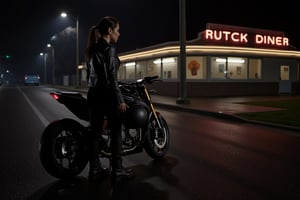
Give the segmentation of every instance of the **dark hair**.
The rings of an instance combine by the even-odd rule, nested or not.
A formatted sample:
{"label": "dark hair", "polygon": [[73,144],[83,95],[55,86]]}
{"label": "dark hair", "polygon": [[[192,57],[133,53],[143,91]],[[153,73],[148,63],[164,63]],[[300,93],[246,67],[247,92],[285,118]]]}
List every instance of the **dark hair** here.
{"label": "dark hair", "polygon": [[98,24],[97,27],[99,32],[101,36],[109,34],[108,33],[108,29],[110,28],[114,29],[119,23],[118,19],[114,17],[110,16],[105,16],[107,17],[102,18]]}
{"label": "dark hair", "polygon": [[92,26],[89,31],[88,42],[87,40],[87,45],[85,53],[85,58],[88,63],[90,59],[93,52],[93,48],[94,46],[97,42],[99,38],[99,36],[97,36],[98,32],[97,33],[98,30],[96,26]]}
{"label": "dark hair", "polygon": [[92,26],[89,31],[89,33],[86,50],[85,51],[85,56],[86,62],[89,62],[94,50],[94,47],[100,37],[101,37],[108,34],[108,29],[110,28],[114,29],[119,23],[119,22],[115,17],[107,16],[101,19],[97,26]]}

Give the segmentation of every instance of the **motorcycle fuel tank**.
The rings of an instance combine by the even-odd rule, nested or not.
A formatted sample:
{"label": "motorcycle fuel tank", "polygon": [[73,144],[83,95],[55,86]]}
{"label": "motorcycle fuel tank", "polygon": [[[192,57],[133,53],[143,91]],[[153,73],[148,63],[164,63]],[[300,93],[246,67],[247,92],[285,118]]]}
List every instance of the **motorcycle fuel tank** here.
{"label": "motorcycle fuel tank", "polygon": [[144,107],[140,105],[128,105],[130,106],[126,111],[125,113],[122,113],[122,118],[123,122],[127,128],[140,128],[144,126],[147,122],[148,118],[148,114]]}

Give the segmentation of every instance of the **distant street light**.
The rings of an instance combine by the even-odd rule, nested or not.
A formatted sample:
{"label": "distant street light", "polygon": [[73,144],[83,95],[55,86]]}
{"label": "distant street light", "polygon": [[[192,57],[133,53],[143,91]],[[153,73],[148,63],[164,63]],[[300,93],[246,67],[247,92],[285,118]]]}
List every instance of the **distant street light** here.
{"label": "distant street light", "polygon": [[47,66],[46,68],[47,64],[47,53],[40,53],[41,56],[43,56],[44,72],[44,84],[47,84]]}
{"label": "distant street light", "polygon": [[52,84],[55,85],[56,84],[55,75],[55,56],[54,49],[53,45],[49,44],[46,45],[48,46],[46,47],[51,48],[52,52]]}
{"label": "distant street light", "polygon": [[[76,67],[75,71],[76,69],[75,85],[77,88],[79,85],[79,68],[78,70],[79,62],[79,21],[78,17],[73,17],[75,16],[70,15],[71,18],[76,21]],[[61,15],[61,17],[65,18],[69,16],[68,15],[66,12],[62,12]]]}

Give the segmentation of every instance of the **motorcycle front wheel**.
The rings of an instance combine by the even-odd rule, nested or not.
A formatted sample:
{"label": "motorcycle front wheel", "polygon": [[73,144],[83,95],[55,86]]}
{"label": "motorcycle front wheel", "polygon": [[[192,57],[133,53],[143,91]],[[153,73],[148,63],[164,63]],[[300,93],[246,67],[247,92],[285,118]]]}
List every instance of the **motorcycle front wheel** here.
{"label": "motorcycle front wheel", "polygon": [[43,166],[49,174],[57,178],[62,179],[68,179],[72,178],[81,173],[87,164],[88,161],[86,139],[84,135],[85,129],[81,124],[76,121],[72,119],[63,119],[52,122],[48,125],[42,134],[40,142],[40,159]]}
{"label": "motorcycle front wheel", "polygon": [[145,150],[149,156],[155,159],[160,159],[164,157],[166,155],[169,148],[170,142],[170,134],[167,122],[166,121],[159,113],[157,113],[160,124],[161,124],[161,129],[159,126],[157,122],[154,117],[153,115],[150,120],[150,125],[148,133],[146,134],[144,146]]}

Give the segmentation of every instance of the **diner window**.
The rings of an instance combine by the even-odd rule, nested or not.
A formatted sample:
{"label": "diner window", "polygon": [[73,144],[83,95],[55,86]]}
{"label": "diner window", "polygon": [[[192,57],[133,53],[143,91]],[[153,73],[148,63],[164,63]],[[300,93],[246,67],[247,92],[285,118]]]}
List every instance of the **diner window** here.
{"label": "diner window", "polygon": [[226,58],[222,57],[211,57],[211,63],[210,74],[210,78],[215,79],[225,79],[226,77],[227,67]]}
{"label": "diner window", "polygon": [[176,79],[177,77],[177,57],[170,57],[166,58],[163,58],[156,61],[156,62],[160,62],[162,63],[163,79]]}
{"label": "diner window", "polygon": [[261,79],[261,63],[262,63],[261,59],[249,59],[249,79]]}
{"label": "diner window", "polygon": [[126,69],[125,64],[121,64],[119,69],[118,72],[117,77],[118,75],[118,80],[124,80],[125,78],[125,73]]}
{"label": "diner window", "polygon": [[247,58],[237,57],[228,57],[227,60],[228,65],[227,76],[228,79],[247,79]]}
{"label": "diner window", "polygon": [[136,77],[138,79],[145,77],[147,74],[147,61],[139,61],[138,63],[137,61],[136,68],[136,74],[137,72]]}
{"label": "diner window", "polygon": [[220,79],[246,79],[247,77],[247,58],[237,57],[212,57],[211,60],[211,78]]}
{"label": "diner window", "polygon": [[125,78],[126,80],[131,79],[136,79],[135,73],[135,69],[136,63],[134,62],[128,62],[124,64],[125,68]]}
{"label": "diner window", "polygon": [[157,76],[161,77],[161,63],[156,61],[159,59],[150,59],[149,61],[148,59],[147,71],[147,75],[150,76],[154,76],[159,75]]}
{"label": "diner window", "polygon": [[206,57],[202,56],[188,56],[186,60],[186,69],[187,79],[205,79],[206,77],[206,69],[207,71],[206,62]]}

